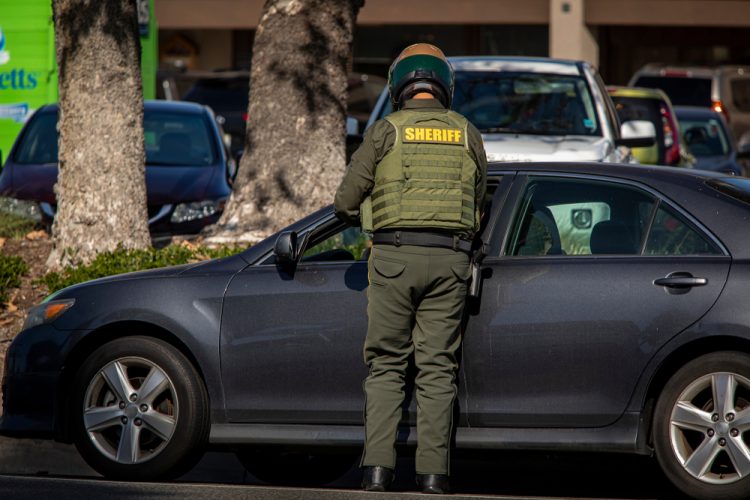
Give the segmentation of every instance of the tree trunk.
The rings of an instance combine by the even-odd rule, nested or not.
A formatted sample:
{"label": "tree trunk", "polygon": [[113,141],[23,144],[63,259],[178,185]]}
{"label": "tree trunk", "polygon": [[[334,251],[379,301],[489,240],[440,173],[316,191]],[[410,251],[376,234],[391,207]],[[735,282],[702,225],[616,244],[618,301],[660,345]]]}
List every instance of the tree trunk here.
{"label": "tree trunk", "polygon": [[128,248],[144,248],[150,245],[147,218],[144,162],[143,98],[140,68],[140,47],[135,0],[53,0],[57,62],[59,70],[59,175],[56,187],[57,213],[53,226],[53,248],[47,263],[50,269],[90,261],[97,253],[114,249],[119,245]]}
{"label": "tree trunk", "polygon": [[231,198],[220,221],[209,230],[208,242],[246,241],[254,242],[306,214],[331,202],[345,167],[345,127],[347,72],[353,39],[353,28],[362,0],[266,0],[255,37],[250,84],[250,93],[245,148]]}

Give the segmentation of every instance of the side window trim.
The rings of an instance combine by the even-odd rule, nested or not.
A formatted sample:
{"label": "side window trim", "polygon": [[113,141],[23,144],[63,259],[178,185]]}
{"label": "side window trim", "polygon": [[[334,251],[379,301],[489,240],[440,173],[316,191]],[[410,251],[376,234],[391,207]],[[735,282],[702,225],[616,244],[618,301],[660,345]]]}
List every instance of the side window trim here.
{"label": "side window trim", "polygon": [[655,220],[659,209],[662,203],[662,197],[656,197],[656,200],[652,209],[649,220],[648,224],[646,226],[644,234],[642,236],[642,242],[639,251],[639,256],[643,256],[649,240],[653,226]]}

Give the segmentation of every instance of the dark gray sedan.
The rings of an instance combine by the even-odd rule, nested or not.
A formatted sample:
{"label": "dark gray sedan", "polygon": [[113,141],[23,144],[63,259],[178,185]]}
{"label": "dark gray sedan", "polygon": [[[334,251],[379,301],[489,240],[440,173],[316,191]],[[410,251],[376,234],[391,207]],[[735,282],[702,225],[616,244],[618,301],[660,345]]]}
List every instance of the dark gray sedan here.
{"label": "dark gray sedan", "polygon": [[[455,443],[456,447],[624,452],[656,455],[666,475],[682,490],[698,498],[746,498],[750,496],[750,313],[745,301],[750,280],[750,246],[745,228],[750,217],[750,180],[696,171],[627,165],[526,163],[491,165],[490,192],[482,236],[490,251],[483,264],[481,297],[468,307],[460,376]],[[321,451],[361,446],[364,366],[361,351],[366,330],[367,236],[355,228],[346,228],[327,207],[238,255],[220,260],[106,278],[63,289],[35,308],[9,350],[3,382],[4,408],[0,429],[3,435],[73,441],[89,464],[109,478],[152,479],[180,474],[207,445],[264,451],[266,457],[301,450]],[[413,445],[416,409],[413,400],[406,410],[399,441]]]}

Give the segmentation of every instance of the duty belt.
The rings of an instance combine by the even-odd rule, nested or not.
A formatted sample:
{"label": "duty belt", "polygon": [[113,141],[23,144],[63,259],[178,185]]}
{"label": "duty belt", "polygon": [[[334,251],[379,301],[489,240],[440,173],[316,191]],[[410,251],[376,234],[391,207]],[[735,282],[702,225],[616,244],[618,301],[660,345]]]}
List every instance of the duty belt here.
{"label": "duty belt", "polygon": [[374,233],[372,240],[373,244],[382,244],[398,246],[407,245],[448,248],[458,251],[462,251],[471,254],[472,243],[468,240],[442,233],[419,231],[406,231],[396,230],[394,231],[379,231]]}

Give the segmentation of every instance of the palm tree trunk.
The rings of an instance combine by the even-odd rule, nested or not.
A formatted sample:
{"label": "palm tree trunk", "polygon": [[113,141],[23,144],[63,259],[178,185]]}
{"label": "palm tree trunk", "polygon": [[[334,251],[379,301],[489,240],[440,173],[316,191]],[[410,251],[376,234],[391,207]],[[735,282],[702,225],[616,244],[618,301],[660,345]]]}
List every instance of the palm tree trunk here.
{"label": "palm tree trunk", "polygon": [[255,38],[250,85],[247,132],[244,152],[231,198],[220,221],[209,230],[209,242],[238,241],[256,241],[315,209],[330,203],[345,168],[345,129],[347,74],[356,17],[363,2],[359,0],[266,0]]}
{"label": "palm tree trunk", "polygon": [[150,245],[147,221],[146,194],[144,169],[143,96],[140,69],[140,45],[137,22],[136,2],[129,0],[55,0],[53,4],[59,77],[60,114],[59,119],[59,176],[55,191],[57,199],[57,212],[53,228],[54,246],[47,263],[50,269],[92,260],[97,253],[114,249],[119,245],[128,248],[144,248]]}

